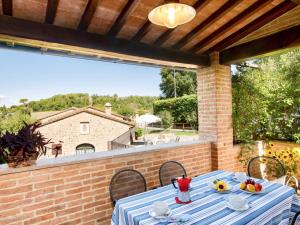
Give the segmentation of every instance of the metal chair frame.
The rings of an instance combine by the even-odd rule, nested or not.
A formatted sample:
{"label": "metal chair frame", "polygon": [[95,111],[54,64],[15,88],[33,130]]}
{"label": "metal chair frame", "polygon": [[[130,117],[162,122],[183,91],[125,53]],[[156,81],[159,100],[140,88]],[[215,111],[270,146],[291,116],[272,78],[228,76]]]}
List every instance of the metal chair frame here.
{"label": "metal chair frame", "polygon": [[297,218],[300,214],[300,210],[299,212],[297,212],[293,218],[293,219],[291,223],[291,225],[295,225],[296,223]]}
{"label": "metal chair frame", "polygon": [[286,174],[286,170],[285,170],[284,166],[279,160],[272,157],[266,156],[257,156],[255,157],[250,159],[250,160],[247,166],[247,172],[249,176],[251,176],[250,171],[251,162],[257,159],[270,159],[277,162],[283,170],[284,172],[284,174]]}
{"label": "metal chair frame", "polygon": [[168,162],[164,162],[160,167],[159,172],[159,178],[161,187],[164,186],[162,180],[162,175],[161,177],[162,169],[164,166],[165,165],[169,163],[174,163],[181,167],[183,169],[184,173],[185,174],[181,174],[187,176],[187,174],[185,168],[184,169],[183,165],[176,161],[166,161]]}
{"label": "metal chair frame", "polygon": [[[257,159],[271,159],[275,161],[279,164],[282,169],[284,173],[285,176],[287,174],[285,169],[284,166],[281,161],[275,158],[268,156],[257,156],[253,158],[248,162],[247,168],[247,172],[250,177],[251,177],[250,170],[251,162]],[[294,180],[296,188],[295,186],[295,188],[296,194],[297,192],[297,190],[299,186],[297,178],[295,176],[291,176],[290,178],[289,176],[289,179],[285,181],[285,185],[286,185],[292,180]]]}
{"label": "metal chair frame", "polygon": [[133,169],[124,169],[119,171],[115,174],[114,174],[111,180],[109,188],[110,196],[113,206],[115,206],[115,204],[118,199],[114,199],[113,196],[112,189],[112,185],[115,178],[120,174],[126,172],[134,172],[140,176],[142,178],[143,182],[145,189],[144,187],[144,192],[147,191],[147,185],[145,177],[138,171]]}

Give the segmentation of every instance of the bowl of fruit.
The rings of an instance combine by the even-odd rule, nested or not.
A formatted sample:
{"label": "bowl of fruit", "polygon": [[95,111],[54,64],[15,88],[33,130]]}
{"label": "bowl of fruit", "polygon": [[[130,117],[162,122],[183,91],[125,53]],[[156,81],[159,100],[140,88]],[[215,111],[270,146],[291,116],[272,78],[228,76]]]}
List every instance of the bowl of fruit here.
{"label": "bowl of fruit", "polygon": [[219,193],[226,193],[230,192],[231,188],[229,184],[224,181],[224,180],[217,179],[213,181],[210,186]]}
{"label": "bowl of fruit", "polygon": [[263,186],[259,183],[256,182],[252,179],[247,179],[247,180],[241,183],[240,185],[240,189],[245,192],[253,194],[259,194],[264,193],[263,188]]}

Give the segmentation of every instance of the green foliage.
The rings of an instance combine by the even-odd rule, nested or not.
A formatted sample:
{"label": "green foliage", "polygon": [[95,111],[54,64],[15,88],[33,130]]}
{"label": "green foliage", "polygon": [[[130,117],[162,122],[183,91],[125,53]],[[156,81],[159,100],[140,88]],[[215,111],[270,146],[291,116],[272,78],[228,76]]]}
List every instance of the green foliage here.
{"label": "green foliage", "polygon": [[196,109],[188,114],[186,116],[186,122],[190,124],[193,129],[196,130],[198,126],[198,117],[197,106]]}
{"label": "green foliage", "polygon": [[244,66],[240,66],[237,74],[233,76],[233,123],[235,140],[244,141],[262,139],[274,139],[295,141],[299,141],[300,131],[300,50],[295,50],[284,54],[271,57],[265,58],[257,62],[257,68],[253,68]]}
{"label": "green foliage", "polygon": [[153,103],[154,100],[158,99],[157,97],[147,96],[138,96],[118,97],[117,95],[111,96],[100,96],[94,95],[92,96],[93,102],[93,106],[100,108],[104,107],[105,103],[109,102],[111,103],[113,107],[113,111],[119,114],[126,116],[134,116],[136,113],[143,114],[147,112],[152,113]]}
{"label": "green foliage", "polygon": [[[182,97],[180,96],[194,94],[196,93],[196,74],[195,72],[187,71],[175,71],[176,87],[177,98],[178,97]],[[175,97],[174,78],[174,70],[172,69],[162,68],[160,74],[161,74],[162,82],[161,80],[160,88],[162,92],[162,97],[166,98],[170,98]]]}
{"label": "green foliage", "polygon": [[197,98],[195,94],[191,94],[193,95],[187,95],[177,98],[173,98],[154,101],[153,107],[154,109],[154,113],[156,114],[160,114],[160,113],[165,111],[169,111],[174,119],[174,122],[178,123],[183,122],[188,122],[193,124],[197,124]]}
{"label": "green foliage", "polygon": [[[109,96],[103,96],[93,95],[92,98],[93,106],[98,107],[96,108],[104,109],[105,103],[110,102],[113,107],[113,111],[119,114],[126,116],[133,116],[138,113],[152,112],[152,105],[153,101],[157,99],[157,97],[147,96],[138,96],[118,97],[117,95]],[[89,94],[78,93],[80,94],[76,94],[56,95],[46,99],[42,99],[38,101],[32,101],[27,104],[28,108],[32,109],[34,111],[46,111],[63,110],[72,107],[76,107],[80,108],[85,107],[89,105]]]}
{"label": "green foliage", "polygon": [[19,103],[24,104],[25,105],[28,101],[29,100],[25,98],[21,98],[19,101]]}
{"label": "green foliage", "polygon": [[20,129],[24,127],[24,122],[26,123],[30,123],[34,121],[31,118],[30,114],[21,110],[14,112],[10,113],[2,109],[1,111],[0,109],[0,136],[7,132],[13,133],[17,133]]}
{"label": "green foliage", "polygon": [[81,94],[76,94],[56,95],[54,96],[46,99],[42,99],[37,101],[32,101],[27,104],[29,108],[31,108],[34,112],[43,111],[48,111],[63,110],[72,107],[76,107],[81,108],[89,105],[89,95],[87,94],[83,94],[79,93]]}
{"label": "green foliage", "polygon": [[166,111],[160,111],[158,115],[162,120],[163,125],[168,125],[166,126],[171,127],[174,123],[174,119],[171,113],[172,112]]}
{"label": "green foliage", "polygon": [[137,138],[142,137],[143,133],[143,130],[140,128],[136,128],[135,131],[135,137]]}

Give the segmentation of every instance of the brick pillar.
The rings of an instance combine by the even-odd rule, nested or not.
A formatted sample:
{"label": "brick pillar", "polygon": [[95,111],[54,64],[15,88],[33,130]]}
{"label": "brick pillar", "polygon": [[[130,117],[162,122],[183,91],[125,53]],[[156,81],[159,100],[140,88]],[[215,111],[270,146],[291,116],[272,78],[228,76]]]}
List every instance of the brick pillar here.
{"label": "brick pillar", "polygon": [[232,101],[231,78],[230,66],[220,65],[219,62],[219,54],[214,52],[211,56],[211,66],[199,68],[197,72],[197,85],[198,107],[199,131],[199,136],[210,137],[212,140],[212,149],[211,153],[212,161],[212,169],[215,170],[219,169],[234,170],[234,167],[237,160],[233,150],[233,140],[232,117]]}

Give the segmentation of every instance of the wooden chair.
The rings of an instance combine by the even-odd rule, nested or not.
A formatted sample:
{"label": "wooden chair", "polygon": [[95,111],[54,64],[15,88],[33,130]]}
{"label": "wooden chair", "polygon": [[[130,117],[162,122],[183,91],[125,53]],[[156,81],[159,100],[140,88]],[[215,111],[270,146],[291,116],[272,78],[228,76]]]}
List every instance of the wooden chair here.
{"label": "wooden chair", "polygon": [[168,185],[172,183],[171,180],[174,178],[178,177],[187,176],[186,170],[185,169],[179,162],[173,161],[168,161],[164,163],[163,163],[160,168],[159,171],[159,177],[161,186],[163,186]]}
{"label": "wooden chair", "polygon": [[112,201],[113,205],[115,205],[116,201],[122,198],[123,198],[143,192],[147,191],[146,181],[143,175],[139,172],[135,170],[131,169],[125,169],[118,172],[112,177],[109,188],[111,201]]}

